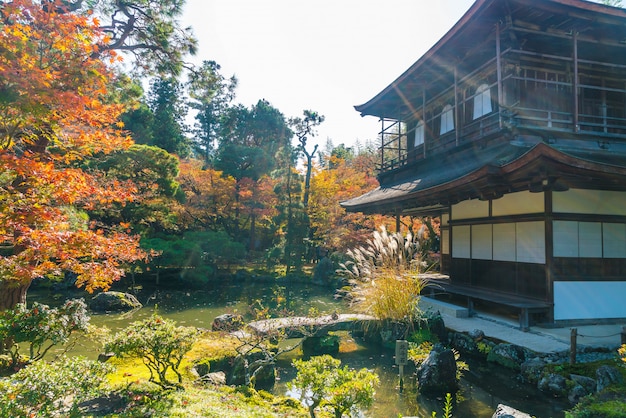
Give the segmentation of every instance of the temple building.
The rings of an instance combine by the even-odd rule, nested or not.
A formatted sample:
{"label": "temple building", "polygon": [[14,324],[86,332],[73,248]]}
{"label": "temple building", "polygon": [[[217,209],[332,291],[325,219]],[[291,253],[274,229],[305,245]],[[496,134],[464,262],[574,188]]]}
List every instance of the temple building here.
{"label": "temple building", "polygon": [[522,329],[534,321],[552,324],[626,318],[626,10],[582,0],[477,0],[455,25],[414,64],[372,99],[354,108],[364,116],[375,116],[382,122],[380,158],[379,188],[341,204],[347,211],[393,215],[437,216],[441,218],[441,271],[450,278],[442,283],[446,292],[519,310]]}

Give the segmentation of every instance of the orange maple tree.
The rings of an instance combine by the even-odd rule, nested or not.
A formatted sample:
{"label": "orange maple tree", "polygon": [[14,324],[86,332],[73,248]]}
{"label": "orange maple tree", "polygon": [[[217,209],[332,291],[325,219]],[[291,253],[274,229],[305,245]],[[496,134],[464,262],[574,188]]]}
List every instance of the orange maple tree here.
{"label": "orange maple tree", "polygon": [[311,197],[308,210],[312,228],[315,232],[315,237],[323,247],[331,251],[344,251],[365,241],[383,220],[381,215],[371,215],[367,216],[360,213],[347,213],[345,209],[340,206],[340,202],[360,195],[375,188],[378,184],[376,178],[365,169],[359,165],[359,155],[350,162],[332,155],[330,159],[330,168],[322,170],[316,169],[311,182]]}
{"label": "orange maple tree", "polygon": [[[309,209],[309,214],[316,241],[327,250],[344,252],[348,249],[363,245],[370,238],[373,231],[378,230],[383,226],[389,231],[395,231],[398,223],[395,216],[387,216],[376,214],[348,213],[344,208],[340,206],[340,202],[358,196],[375,188],[379,184],[374,175],[375,165],[374,154],[364,153],[355,156],[348,161],[336,156],[329,156],[328,165],[324,170],[316,168],[312,182],[312,191]],[[424,232],[423,219],[416,217],[404,216],[399,219],[401,233],[409,231],[428,235],[428,231]],[[438,234],[438,224],[434,223],[434,232]]]}
{"label": "orange maple tree", "polygon": [[180,207],[180,223],[183,229],[202,229],[216,231],[224,228],[228,222],[229,214],[234,212],[236,187],[236,180],[230,176],[224,176],[222,172],[211,168],[203,167],[204,163],[200,160],[189,159],[180,161],[179,166],[180,173],[177,180],[185,194],[185,201]]}
{"label": "orange maple tree", "polygon": [[68,272],[75,274],[78,286],[83,286],[89,291],[107,287],[124,273],[123,266],[146,256],[138,247],[138,239],[126,234],[124,224],[114,227],[94,224],[87,219],[84,211],[115,202],[124,202],[132,198],[133,187],[80,168],[81,161],[97,153],[107,153],[131,144],[131,139],[122,133],[118,118],[123,109],[122,105],[110,103],[107,98],[107,85],[111,76],[109,67],[117,58],[113,52],[99,53],[97,45],[106,43],[106,35],[98,30],[98,22],[88,16],[79,16],[64,9],[61,1],[14,0],[0,5],[0,244],[0,311],[25,301],[27,289],[35,278],[60,276]]}

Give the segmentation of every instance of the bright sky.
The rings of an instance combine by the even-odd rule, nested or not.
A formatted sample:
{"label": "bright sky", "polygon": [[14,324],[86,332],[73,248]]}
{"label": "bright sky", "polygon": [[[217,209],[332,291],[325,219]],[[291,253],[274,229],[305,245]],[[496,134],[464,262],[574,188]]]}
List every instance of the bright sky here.
{"label": "bright sky", "polygon": [[472,4],[472,0],[233,0],[187,0],[183,22],[184,26],[192,26],[199,43],[199,51],[194,61],[213,60],[222,66],[222,75],[229,77],[234,74],[239,80],[236,101],[247,106],[253,105],[260,99],[266,99],[287,117],[301,116],[304,109],[314,110],[325,116],[326,120],[319,128],[316,140],[323,149],[329,137],[335,146],[343,143],[350,147],[358,139],[363,145],[368,139],[374,141],[381,125],[375,117],[363,117],[352,107],[369,100],[400,75],[447,32]]}

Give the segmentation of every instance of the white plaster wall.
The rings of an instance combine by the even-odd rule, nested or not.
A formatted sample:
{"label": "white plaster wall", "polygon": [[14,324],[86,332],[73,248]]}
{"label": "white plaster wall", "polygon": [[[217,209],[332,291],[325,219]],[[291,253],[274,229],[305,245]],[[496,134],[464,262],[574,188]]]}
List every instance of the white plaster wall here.
{"label": "white plaster wall", "polygon": [[557,192],[553,193],[553,212],[558,213],[602,214],[605,215],[626,215],[626,193],[622,192],[593,190],[571,189],[564,192]]}
{"label": "white plaster wall", "polygon": [[584,258],[626,258],[626,225],[617,223],[584,222],[570,221],[554,221],[554,249],[553,253],[555,257]]}
{"label": "white plaster wall", "polygon": [[471,251],[472,259],[491,260],[493,257],[492,250],[493,252],[492,226],[490,223],[485,225],[476,225],[472,226],[471,239],[472,243],[472,247]]}
{"label": "white plaster wall", "polygon": [[502,261],[516,262],[516,223],[507,223],[505,224],[493,224],[493,260]]}
{"label": "white plaster wall", "polygon": [[519,262],[545,264],[545,231],[544,222],[540,221],[535,222],[524,222],[516,223],[516,260]]}
{"label": "white plaster wall", "polygon": [[626,305],[625,301],[626,291],[626,282],[564,282],[558,281],[554,283],[554,320],[561,320],[591,319],[610,318],[626,318]]}
{"label": "white plaster wall", "polygon": [[445,229],[441,229],[440,234],[441,241],[440,244],[441,253],[444,254],[450,254],[450,250],[449,246],[450,244],[449,235],[449,231]]}
{"label": "white plaster wall", "polygon": [[468,225],[466,226],[454,226],[452,230],[452,257],[457,258],[470,258],[470,226]]}
{"label": "white plaster wall", "polygon": [[451,210],[450,219],[455,220],[463,219],[480,218],[489,217],[489,201],[482,201],[475,199],[473,200],[468,200],[457,203],[459,204],[452,205]]}
{"label": "white plaster wall", "polygon": [[584,258],[600,258],[603,256],[602,251],[602,223],[596,222],[579,222],[579,234],[578,238],[579,242],[579,257]]}
{"label": "white plaster wall", "polygon": [[554,257],[578,257],[578,221],[554,221],[553,226],[554,227],[553,236],[554,245],[553,250]]}
{"label": "white plaster wall", "polygon": [[544,193],[531,193],[527,191],[523,192],[520,192],[508,194],[499,199],[493,200],[492,205],[492,212],[493,216],[500,216],[515,215],[539,213],[543,213],[545,208],[544,201]]}
{"label": "white plaster wall", "polygon": [[604,258],[626,258],[626,225],[613,223],[603,223],[603,242]]}

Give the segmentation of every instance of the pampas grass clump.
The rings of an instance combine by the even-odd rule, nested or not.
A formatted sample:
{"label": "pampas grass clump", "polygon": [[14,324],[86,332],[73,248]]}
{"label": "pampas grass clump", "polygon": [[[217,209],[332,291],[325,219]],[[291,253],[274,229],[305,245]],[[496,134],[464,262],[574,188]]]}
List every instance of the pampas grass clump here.
{"label": "pampas grass clump", "polygon": [[389,233],[383,226],[380,231],[375,231],[372,238],[363,246],[347,251],[350,260],[340,265],[339,273],[347,277],[350,287],[347,295],[351,306],[356,312],[368,314],[384,320],[413,322],[419,314],[417,304],[421,292],[429,282],[420,276],[420,270],[424,267],[420,255],[421,243],[423,235],[423,230],[415,236],[409,233],[405,237],[400,233]]}

